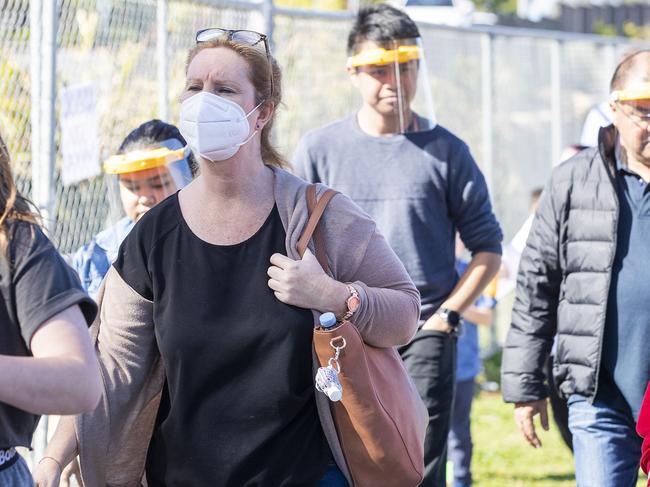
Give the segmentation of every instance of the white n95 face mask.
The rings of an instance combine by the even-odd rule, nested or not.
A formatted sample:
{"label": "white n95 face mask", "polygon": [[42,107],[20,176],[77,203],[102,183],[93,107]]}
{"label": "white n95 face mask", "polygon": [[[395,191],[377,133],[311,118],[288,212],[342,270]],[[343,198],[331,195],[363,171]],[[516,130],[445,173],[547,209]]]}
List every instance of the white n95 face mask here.
{"label": "white n95 face mask", "polygon": [[205,91],[201,92],[181,102],[179,130],[195,154],[213,162],[226,160],[236,154],[240,147],[246,143],[253,137],[257,130],[250,134],[250,125],[247,117],[264,102],[261,102],[247,114],[238,104],[225,98]]}

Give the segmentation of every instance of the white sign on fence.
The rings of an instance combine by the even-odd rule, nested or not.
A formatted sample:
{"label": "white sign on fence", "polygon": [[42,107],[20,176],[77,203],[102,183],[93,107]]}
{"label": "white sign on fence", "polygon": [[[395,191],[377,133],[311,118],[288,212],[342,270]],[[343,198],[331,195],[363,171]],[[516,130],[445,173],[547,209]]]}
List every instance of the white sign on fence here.
{"label": "white sign on fence", "polygon": [[97,175],[101,173],[99,158],[98,119],[96,110],[97,100],[96,88],[94,84],[81,84],[63,88],[60,92],[61,108],[60,112],[61,134],[61,146],[63,158],[62,177],[64,185],[70,185]]}

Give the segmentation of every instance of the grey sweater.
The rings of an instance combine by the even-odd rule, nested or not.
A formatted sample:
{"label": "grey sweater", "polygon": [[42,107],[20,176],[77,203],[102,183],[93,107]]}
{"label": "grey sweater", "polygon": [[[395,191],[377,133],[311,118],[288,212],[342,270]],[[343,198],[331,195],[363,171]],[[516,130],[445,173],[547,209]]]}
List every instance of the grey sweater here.
{"label": "grey sweater", "polygon": [[[91,328],[105,388],[102,401],[94,412],[77,416],[75,422],[82,476],[85,486],[140,486],[145,466],[147,450],[153,429],[164,380],[163,368],[154,333],[153,302],[142,297],[123,280],[112,267],[100,292],[100,315]],[[336,195],[321,219],[331,273],[338,281],[354,283],[361,297],[361,304],[355,315],[355,323],[366,343],[380,347],[398,346],[407,343],[416,331],[419,312],[419,295],[400,261],[377,230],[375,223],[345,196]],[[293,259],[299,258],[296,246],[308,219],[305,194],[307,183],[285,171],[274,168],[276,204],[286,231],[287,255]],[[321,423],[335,460],[352,485],[334,426],[328,400],[323,394],[318,394],[317,403]],[[157,225],[156,220],[145,215],[138,223],[128,238],[137,238],[140,225]],[[142,241],[142,248],[145,253],[156,243]],[[317,194],[322,194],[325,188],[321,186]]]}
{"label": "grey sweater", "polygon": [[455,235],[457,230],[464,244],[472,253],[485,252],[501,253],[502,232],[492,210],[485,180],[464,142],[441,126],[425,132],[384,137],[374,137],[362,132],[354,115],[305,134],[298,147],[293,162],[297,174],[311,182],[321,182],[348,195],[376,221],[379,229],[401,260],[420,292],[422,301],[421,320],[429,318],[451,292],[458,280],[455,268]]}

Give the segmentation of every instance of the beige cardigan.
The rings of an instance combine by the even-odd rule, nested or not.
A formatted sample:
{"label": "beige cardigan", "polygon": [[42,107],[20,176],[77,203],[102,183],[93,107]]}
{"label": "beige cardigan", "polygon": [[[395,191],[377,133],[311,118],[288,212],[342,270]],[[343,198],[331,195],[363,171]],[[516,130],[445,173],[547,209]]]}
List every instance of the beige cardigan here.
{"label": "beige cardigan", "polygon": [[[95,412],[79,415],[74,419],[83,481],[87,487],[116,486],[142,486],[147,451],[154,425],[164,380],[164,373],[154,334],[153,303],[143,298],[124,281],[112,266],[99,297],[101,310],[91,329],[104,383],[103,397]],[[352,282],[359,291],[361,304],[353,319],[365,341],[373,346],[388,347],[406,344],[416,331],[420,304],[419,294],[400,261],[377,230],[374,222],[346,196],[336,194],[321,220],[331,272],[334,278],[342,282]],[[284,170],[274,169],[276,202],[286,234],[287,256],[298,260],[296,245],[308,219],[305,194],[307,183]],[[336,433],[328,401],[324,394],[316,394],[321,423],[335,460],[348,480],[352,484]],[[318,196],[327,188],[319,186]]]}

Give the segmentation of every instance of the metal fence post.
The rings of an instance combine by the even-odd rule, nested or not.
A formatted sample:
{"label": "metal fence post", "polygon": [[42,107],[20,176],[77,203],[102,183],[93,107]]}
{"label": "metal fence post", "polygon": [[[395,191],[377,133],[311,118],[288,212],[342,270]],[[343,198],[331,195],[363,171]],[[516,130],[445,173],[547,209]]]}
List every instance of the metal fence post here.
{"label": "metal fence post", "polygon": [[[494,195],[493,177],[494,155],[494,107],[493,103],[494,93],[493,44],[493,35],[490,33],[481,34],[480,42],[481,50],[481,101],[482,123],[481,131],[482,133],[482,169],[490,194]],[[497,326],[494,321],[489,328],[489,342],[488,349],[484,354],[489,357],[499,350]]]}
{"label": "metal fence post", "polygon": [[169,94],[169,67],[168,44],[168,5],[167,0],[158,0],[157,5],[157,67],[158,89],[158,117],[164,121],[169,121],[169,104],[168,100]]}
{"label": "metal fence post", "polygon": [[54,140],[55,133],[56,65],[56,36],[58,23],[57,2],[48,0],[34,5],[38,10],[32,13],[41,16],[40,31],[39,36],[40,44],[36,62],[40,63],[40,67],[31,66],[38,75],[37,84],[32,81],[32,89],[37,89],[37,106],[32,108],[32,118],[36,113],[36,120],[32,119],[32,126],[37,125],[37,134],[38,140],[36,150],[38,151],[36,159],[32,164],[32,198],[42,214],[45,225],[51,232],[54,228],[56,216],[55,211],[54,166],[56,154]]}
{"label": "metal fence post", "polygon": [[493,56],[493,35],[488,33],[481,35],[481,82],[482,86],[481,95],[482,127],[482,170],[491,194],[493,190],[493,144],[494,132],[493,115],[494,109],[493,105],[494,89]]}
{"label": "metal fence post", "polygon": [[41,61],[42,7],[42,0],[30,0],[29,12],[30,16],[30,97],[31,106],[30,113],[31,137],[31,171],[32,185],[31,198],[39,208],[41,208],[39,190],[40,173],[41,169],[40,158],[40,131],[41,123],[40,113],[41,91],[41,71],[42,65]]}
{"label": "metal fence post", "polygon": [[274,19],[275,11],[274,0],[264,0],[262,4],[262,12],[264,27],[264,32],[267,36],[268,41],[270,49],[273,51],[274,47]]}
{"label": "metal fence post", "polygon": [[556,39],[551,42],[550,50],[551,66],[551,148],[551,166],[556,165],[560,160],[563,147],[562,114],[562,58],[563,40]]}
{"label": "metal fence post", "polygon": [[614,72],[617,65],[617,48],[616,44],[613,43],[609,44],[602,44],[604,65],[607,74],[604,78],[606,82],[604,88],[604,93],[609,94],[609,75]]}

